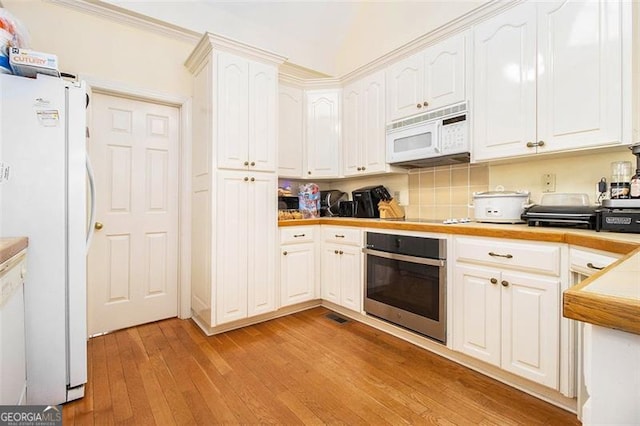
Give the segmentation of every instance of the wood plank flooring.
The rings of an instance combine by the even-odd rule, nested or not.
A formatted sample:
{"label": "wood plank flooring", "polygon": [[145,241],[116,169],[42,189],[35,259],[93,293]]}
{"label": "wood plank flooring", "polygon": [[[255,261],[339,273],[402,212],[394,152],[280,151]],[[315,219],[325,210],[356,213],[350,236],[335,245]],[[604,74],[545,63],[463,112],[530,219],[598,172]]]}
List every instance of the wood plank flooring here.
{"label": "wood plank flooring", "polygon": [[521,425],[562,425],[581,424],[574,415],[366,325],[353,321],[340,324],[325,317],[330,312],[322,307],[207,338],[190,320],[170,319],[108,334],[89,340],[89,375],[85,398],[63,405],[63,425],[122,424],[138,425],[282,424],[355,424]]}

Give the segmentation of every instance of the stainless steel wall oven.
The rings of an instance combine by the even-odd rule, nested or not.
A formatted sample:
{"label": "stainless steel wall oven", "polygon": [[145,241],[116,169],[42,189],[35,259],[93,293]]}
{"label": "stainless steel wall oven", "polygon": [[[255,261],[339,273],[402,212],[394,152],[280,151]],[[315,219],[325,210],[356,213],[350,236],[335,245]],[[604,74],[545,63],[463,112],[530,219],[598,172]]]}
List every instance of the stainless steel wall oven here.
{"label": "stainless steel wall oven", "polygon": [[365,277],[366,285],[364,308],[366,313],[427,336],[443,343],[446,343],[446,239],[418,237],[367,232],[365,249],[366,261]]}

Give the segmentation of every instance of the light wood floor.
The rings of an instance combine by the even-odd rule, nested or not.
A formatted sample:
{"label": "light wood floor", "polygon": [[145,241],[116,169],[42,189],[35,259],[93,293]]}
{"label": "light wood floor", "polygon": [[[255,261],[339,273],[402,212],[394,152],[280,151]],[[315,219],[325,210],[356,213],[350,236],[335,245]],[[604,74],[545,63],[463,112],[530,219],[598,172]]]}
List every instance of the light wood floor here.
{"label": "light wood floor", "polygon": [[65,405],[63,409],[64,425],[83,424],[123,424],[138,425],[271,423],[280,424],[429,424],[564,425],[579,424],[576,416],[391,336],[354,321],[341,324],[326,318],[327,310],[322,307],[215,336],[205,337],[192,321],[172,319],[136,327],[91,339],[89,343],[89,375],[85,398]]}

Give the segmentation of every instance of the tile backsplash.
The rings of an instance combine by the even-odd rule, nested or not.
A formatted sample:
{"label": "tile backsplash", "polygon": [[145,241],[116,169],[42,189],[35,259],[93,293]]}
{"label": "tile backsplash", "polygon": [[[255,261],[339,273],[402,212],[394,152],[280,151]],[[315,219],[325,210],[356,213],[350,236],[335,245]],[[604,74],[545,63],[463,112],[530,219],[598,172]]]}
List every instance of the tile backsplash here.
{"label": "tile backsplash", "polygon": [[413,170],[409,172],[409,205],[405,207],[407,218],[428,219],[439,219],[473,217],[473,211],[470,207],[473,192],[487,191],[489,186],[489,167],[485,165],[475,165],[466,164],[451,166],[443,166]]}

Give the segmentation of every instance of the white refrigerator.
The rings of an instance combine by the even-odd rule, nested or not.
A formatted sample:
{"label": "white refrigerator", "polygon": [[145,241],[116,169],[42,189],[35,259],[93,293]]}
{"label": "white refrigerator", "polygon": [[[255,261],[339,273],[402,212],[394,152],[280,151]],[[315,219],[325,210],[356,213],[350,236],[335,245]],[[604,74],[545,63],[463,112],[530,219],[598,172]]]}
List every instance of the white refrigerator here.
{"label": "white refrigerator", "polygon": [[25,299],[26,358],[27,372],[27,404],[55,405],[82,397],[87,378],[86,285],[87,215],[86,142],[86,91],[84,85],[65,81],[59,78],[40,75],[34,79],[2,74],[0,78],[0,160],[10,172],[0,185],[0,237],[28,236],[27,273],[24,290]]}

